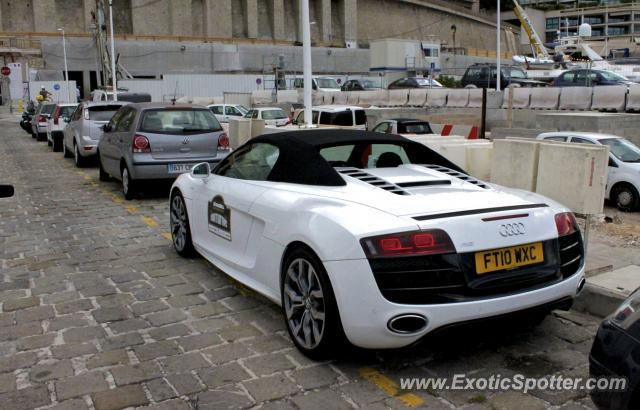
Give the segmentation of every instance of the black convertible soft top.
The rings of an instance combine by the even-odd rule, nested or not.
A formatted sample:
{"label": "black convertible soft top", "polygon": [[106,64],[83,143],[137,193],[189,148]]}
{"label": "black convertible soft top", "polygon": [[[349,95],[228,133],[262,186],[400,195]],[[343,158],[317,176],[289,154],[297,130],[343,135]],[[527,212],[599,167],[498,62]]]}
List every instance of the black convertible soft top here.
{"label": "black convertible soft top", "polygon": [[321,149],[335,146],[352,145],[364,147],[370,144],[391,144],[403,147],[412,164],[430,164],[444,166],[462,172],[460,168],[442,156],[422,144],[394,134],[385,134],[366,131],[334,129],[319,129],[321,130],[293,131],[262,135],[250,140],[246,144],[268,143],[279,148],[279,156],[268,178],[269,181],[328,186],[341,186],[346,185],[345,181],[335,169],[320,154]]}

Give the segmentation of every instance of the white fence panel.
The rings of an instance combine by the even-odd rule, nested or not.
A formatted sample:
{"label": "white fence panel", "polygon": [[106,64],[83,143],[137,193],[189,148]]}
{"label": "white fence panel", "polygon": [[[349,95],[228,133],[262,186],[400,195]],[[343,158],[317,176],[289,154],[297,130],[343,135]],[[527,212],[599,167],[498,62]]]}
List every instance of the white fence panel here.
{"label": "white fence panel", "polygon": [[[31,81],[29,84],[29,97],[34,103],[43,85],[47,91],[51,93],[51,101],[56,102],[76,102],[76,85],[75,81],[69,81],[68,83],[65,81]],[[67,83],[68,85],[68,91],[67,88]]]}

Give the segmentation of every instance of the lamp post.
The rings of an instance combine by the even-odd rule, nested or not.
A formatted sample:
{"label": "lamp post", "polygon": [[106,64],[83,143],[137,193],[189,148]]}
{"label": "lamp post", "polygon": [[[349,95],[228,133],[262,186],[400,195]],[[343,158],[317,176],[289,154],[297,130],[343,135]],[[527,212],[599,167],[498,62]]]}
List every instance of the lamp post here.
{"label": "lamp post", "polygon": [[109,0],[109,6],[110,28],[110,40],[111,62],[112,85],[113,93],[113,100],[118,102],[117,91],[117,78],[115,58],[115,54],[114,49],[115,49],[114,42],[115,42],[114,37],[113,14],[113,1]]}
{"label": "lamp post", "polygon": [[71,97],[71,95],[69,85],[69,77],[67,61],[66,49],[65,32],[63,28],[58,28],[57,31],[60,31],[62,35],[63,53],[64,64],[65,78],[65,84],[67,92],[68,101],[72,102],[74,101]]}
{"label": "lamp post", "polygon": [[497,51],[496,84],[496,91],[500,91],[501,87],[501,19],[500,0],[497,0]]}
{"label": "lamp post", "polygon": [[300,0],[301,9],[303,42],[303,74],[304,88],[303,92],[304,98],[304,112],[305,128],[312,128],[312,71],[311,48],[310,20],[309,13],[309,0]]}

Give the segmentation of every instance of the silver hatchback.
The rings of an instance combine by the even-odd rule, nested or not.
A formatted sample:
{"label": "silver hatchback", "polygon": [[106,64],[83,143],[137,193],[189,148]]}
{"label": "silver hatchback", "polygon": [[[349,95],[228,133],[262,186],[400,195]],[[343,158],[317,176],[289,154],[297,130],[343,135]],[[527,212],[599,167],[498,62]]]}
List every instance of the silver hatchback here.
{"label": "silver hatchback", "polygon": [[182,173],[190,171],[192,166],[201,162],[216,164],[229,153],[229,139],[212,112],[205,107],[196,105],[156,103],[136,103],[123,106],[103,128],[104,132],[98,145],[98,151],[100,170],[100,179],[104,181],[112,177],[122,181],[124,197],[132,200],[144,180],[174,179]]}
{"label": "silver hatchback", "polygon": [[63,131],[62,149],[64,157],[73,157],[76,166],[80,167],[84,165],[88,158],[96,155],[98,143],[102,132],[101,127],[109,122],[113,116],[120,108],[129,103],[125,102],[112,102],[84,102],[79,105],[70,117],[69,122]]}

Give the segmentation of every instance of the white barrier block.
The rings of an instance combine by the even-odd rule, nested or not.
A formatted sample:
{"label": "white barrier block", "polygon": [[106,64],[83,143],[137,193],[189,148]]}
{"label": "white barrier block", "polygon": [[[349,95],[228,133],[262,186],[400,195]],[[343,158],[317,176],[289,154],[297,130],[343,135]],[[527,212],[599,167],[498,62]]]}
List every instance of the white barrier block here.
{"label": "white barrier block", "polygon": [[336,93],[337,92],[321,92],[321,94],[323,98],[322,104],[325,105],[330,105],[334,104],[333,100]]}
{"label": "white barrier block", "polygon": [[628,88],[628,92],[626,108],[627,111],[640,111],[640,85],[633,85]]}
{"label": "white barrier block", "polygon": [[538,109],[557,110],[559,104],[560,88],[554,87],[537,87],[531,89],[530,106],[531,109]]}
{"label": "white barrier block", "polygon": [[484,181],[489,181],[491,178],[491,171],[493,159],[493,144],[479,144],[475,145],[468,145],[466,154],[467,158],[467,166],[466,171],[474,177]]}
{"label": "white barrier block", "polygon": [[388,101],[387,106],[392,107],[398,107],[407,105],[409,97],[409,89],[394,89],[388,91]]}
{"label": "white barrier block", "polygon": [[297,103],[298,99],[298,94],[297,90],[279,90],[277,96],[277,102],[280,103]]}
{"label": "white barrier block", "polygon": [[360,104],[359,99],[362,92],[358,91],[348,91],[350,92],[346,92],[347,96],[347,105],[358,105]]}
{"label": "white barrier block", "polygon": [[590,110],[591,108],[593,89],[592,87],[562,87],[561,89],[559,109],[564,110]]}
{"label": "white barrier block", "polygon": [[627,87],[626,85],[621,85],[617,86],[602,86],[594,87],[593,92],[593,96],[591,110],[609,111],[624,112],[626,103]]}
{"label": "white barrier block", "polygon": [[372,105],[381,107],[388,106],[389,104],[389,91],[391,90],[386,90],[383,89],[379,90],[372,91],[373,95],[374,93],[373,99],[373,103]]}
{"label": "white barrier block", "polygon": [[233,150],[243,144],[250,139],[251,135],[251,120],[249,119],[239,118],[241,119],[229,119],[229,135],[230,145]]}
{"label": "white barrier block", "polygon": [[251,94],[251,101],[252,105],[263,104],[268,104],[272,102],[272,98],[273,98],[271,90],[254,90]]}
{"label": "white barrier block", "polygon": [[360,92],[359,93],[359,100],[358,105],[369,105],[367,106],[373,105],[377,98],[377,91],[362,91]]}
{"label": "white barrier block", "polygon": [[333,104],[340,105],[347,105],[348,103],[347,101],[348,97],[347,92],[341,92],[343,91],[334,93],[333,100]]}
{"label": "white barrier block", "polygon": [[259,119],[251,119],[250,132],[251,138],[254,138],[258,136],[263,134],[265,129],[265,120]]}
{"label": "white barrier block", "polygon": [[[512,109],[524,109],[529,108],[530,103],[531,99],[531,94],[532,88],[528,87],[513,87],[513,96]],[[509,90],[505,88],[502,109],[508,109],[509,97]]]}
{"label": "white barrier block", "polygon": [[429,89],[427,96],[426,107],[430,107],[434,108],[443,107],[447,104],[447,96],[450,90],[446,89]]}
{"label": "white barrier block", "polygon": [[314,106],[323,105],[324,96],[322,93],[315,91],[312,94],[312,105]]}
{"label": "white barrier block", "polygon": [[427,97],[428,89],[410,89],[409,94],[408,106],[418,107],[421,107],[425,105]]}
{"label": "white barrier block", "polygon": [[553,199],[572,209],[575,213],[588,214],[598,214],[603,212],[604,199],[608,173],[609,148],[607,146],[595,145],[563,143],[540,143],[539,160],[536,192]]}
{"label": "white barrier block", "polygon": [[513,188],[521,189],[534,192],[536,187],[538,169],[539,151],[540,144],[536,141],[510,140],[494,140],[493,151],[493,158],[499,158],[499,161],[493,161],[491,171],[491,182],[508,187]]}
{"label": "white barrier block", "polygon": [[469,89],[451,89],[448,94],[448,98],[447,102],[446,107],[458,108],[462,108],[467,107],[469,100]]}
{"label": "white barrier block", "polygon": [[469,89],[469,99],[467,107],[474,108],[481,108],[482,106],[482,89],[476,89],[478,88],[474,89]]}

